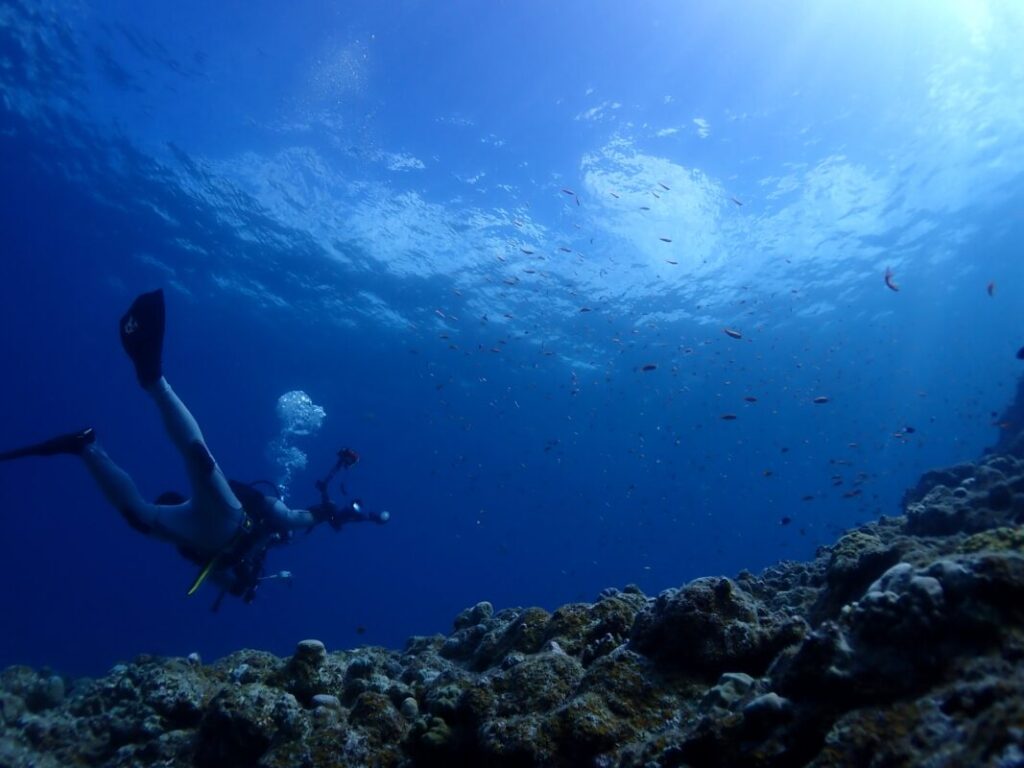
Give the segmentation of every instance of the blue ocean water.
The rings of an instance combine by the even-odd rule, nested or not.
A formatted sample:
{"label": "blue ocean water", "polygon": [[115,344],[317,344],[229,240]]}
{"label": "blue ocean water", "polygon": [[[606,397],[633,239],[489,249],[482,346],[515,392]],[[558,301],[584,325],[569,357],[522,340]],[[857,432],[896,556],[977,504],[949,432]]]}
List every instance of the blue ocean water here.
{"label": "blue ocean water", "polygon": [[999,416],[1024,366],[1014,355],[1024,341],[1024,66],[1016,48],[1024,33],[1024,6],[1014,2],[548,3],[227,3],[5,2],[0,8],[0,357],[3,449],[90,425],[147,496],[187,488],[183,468],[119,345],[116,322],[137,293],[163,287],[168,299],[165,375],[198,419],[219,463],[238,480],[281,479],[279,397],[300,390],[327,414],[319,428],[285,441],[309,462],[288,480],[288,503],[307,505],[340,447],[354,447],[363,458],[343,475],[348,492],[393,515],[388,526],[322,527],[271,554],[268,568],[293,572],[291,584],[268,582],[250,606],[233,599],[212,614],[213,588],[185,597],[196,570],[169,546],[131,531],[72,456],[0,464],[1,664],[25,663],[92,675],[140,652],[215,657],[245,646],[288,654],[297,640],[315,636],[333,648],[369,643],[400,647],[408,635],[447,631],[457,611],[480,600],[551,608],[633,582],[651,594],[693,578],[808,557],[856,522],[899,513],[899,498],[926,468],[973,459],[997,438]]}

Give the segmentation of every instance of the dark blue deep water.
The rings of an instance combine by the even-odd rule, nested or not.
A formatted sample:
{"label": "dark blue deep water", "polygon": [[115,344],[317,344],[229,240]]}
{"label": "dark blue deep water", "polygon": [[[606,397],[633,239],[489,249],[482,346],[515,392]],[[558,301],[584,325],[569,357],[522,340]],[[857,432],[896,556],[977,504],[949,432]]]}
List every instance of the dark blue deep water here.
{"label": "dark blue deep water", "polygon": [[117,321],[137,293],[163,286],[168,302],[165,375],[196,416],[219,463],[237,479],[280,478],[278,397],[300,390],[327,414],[319,428],[284,440],[309,460],[288,481],[288,502],[303,506],[343,445],[363,456],[343,477],[350,493],[392,513],[390,525],[317,530],[270,554],[269,569],[292,571],[292,583],[267,582],[251,606],[232,599],[212,614],[213,587],[185,597],[197,569],[167,545],[135,533],[105,501],[74,456],[0,464],[0,660],[95,674],[140,652],[213,658],[244,646],[285,653],[307,636],[336,648],[368,643],[399,647],[409,635],[447,631],[458,610],[485,598],[499,607],[592,600],[603,587],[635,583],[651,594],[694,578],[807,557],[856,522],[899,513],[900,496],[926,468],[973,459],[997,438],[999,417],[1024,366],[1014,355],[1024,340],[1024,71],[1024,6],[1014,2],[541,2],[30,2],[5,0],[0,8],[0,447],[11,447],[89,425],[148,497],[187,486],[181,465],[118,343]]}

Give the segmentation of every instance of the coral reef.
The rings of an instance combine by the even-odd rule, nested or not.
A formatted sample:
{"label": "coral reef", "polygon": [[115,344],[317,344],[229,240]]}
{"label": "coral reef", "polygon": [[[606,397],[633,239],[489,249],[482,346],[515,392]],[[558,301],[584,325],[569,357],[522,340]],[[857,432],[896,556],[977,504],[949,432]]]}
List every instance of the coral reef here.
{"label": "coral reef", "polygon": [[484,601],[458,614],[450,636],[412,637],[402,652],[371,647],[331,652],[316,640],[301,641],[290,659],[244,650],[205,666],[195,655],[186,659],[137,658],[97,680],[65,680],[51,671],[12,667],[0,674],[0,766],[46,768],[69,765],[273,768],[277,766],[615,766],[637,768],[660,766],[1018,766],[1024,758],[1024,458],[990,453],[984,460],[926,474],[905,499],[905,514],[850,531],[808,563],[780,562],[757,576],[746,571],[733,578],[702,578],[650,598],[634,587],[605,590],[595,602],[565,605],[551,613],[538,608],[495,609]]}

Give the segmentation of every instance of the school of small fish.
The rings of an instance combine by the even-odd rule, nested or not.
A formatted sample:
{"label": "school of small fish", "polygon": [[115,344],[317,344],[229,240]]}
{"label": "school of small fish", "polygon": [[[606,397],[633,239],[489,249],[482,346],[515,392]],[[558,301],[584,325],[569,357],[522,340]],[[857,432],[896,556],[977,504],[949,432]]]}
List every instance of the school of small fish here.
{"label": "school of small fish", "polygon": [[[828,487],[836,489],[836,498],[863,501],[862,511],[866,516],[878,512],[869,505],[876,503],[877,496],[864,493],[874,477],[871,473],[853,469],[861,448],[860,441],[850,441],[845,445],[851,456],[828,457],[828,465],[836,470],[828,478]],[[765,430],[765,418],[779,413],[782,403],[752,393],[722,399],[726,408],[718,413],[718,421],[742,423],[749,416],[757,425],[756,430]],[[768,351],[758,349],[764,325],[757,321],[755,308],[744,309],[746,319],[737,326],[722,327],[721,331],[729,340],[745,342],[735,347],[736,353],[760,356]],[[538,243],[519,240],[513,245],[522,256],[531,257],[530,266],[519,267],[519,274],[533,278],[551,279],[551,273],[539,267],[549,258]],[[650,374],[649,382],[680,379],[685,373],[679,362],[650,360],[635,364],[633,370],[641,374]],[[692,356],[703,350],[735,365],[735,352],[715,347],[711,338],[696,339],[689,345],[677,345],[674,350],[684,356]],[[593,304],[576,304],[578,315],[596,315],[599,323],[614,324],[615,318],[608,306],[599,299]],[[900,445],[923,440],[915,426],[889,426],[891,439]],[[585,253],[570,240],[555,246],[555,257],[575,259],[580,264],[586,259]],[[543,452],[560,461],[563,452],[572,442],[552,437],[545,440]],[[765,481],[777,484],[785,474],[786,465],[762,466],[757,473]],[[559,189],[571,210],[585,207],[585,201],[575,189],[567,186]],[[800,399],[814,407],[833,403],[831,394],[805,391]],[[579,396],[587,385],[574,368],[566,391],[572,397]],[[883,274],[883,285],[894,293],[902,292],[893,268],[886,265]],[[507,274],[499,281],[511,290],[524,290],[527,285],[520,277]],[[611,341],[622,352],[634,344],[622,331],[612,334]],[[656,201],[671,193],[671,186],[659,180],[649,193]],[[510,341],[501,337],[493,345],[477,344],[477,351],[500,352]],[[448,326],[457,323],[458,317],[445,309],[437,308],[434,315]],[[826,498],[826,489],[798,495],[800,500],[807,503]],[[657,240],[671,247],[672,254],[680,252],[671,234],[659,234]],[[558,356],[558,351],[542,343],[538,351],[545,357]],[[460,350],[447,332],[439,337],[448,343],[450,348],[470,355],[470,350]],[[628,452],[642,458],[646,455],[642,436],[638,447],[630,448]],[[786,528],[795,521],[792,513],[778,517],[778,524]],[[669,428],[674,444],[680,446],[686,442],[677,429]],[[667,395],[668,401],[686,397],[687,386]],[[996,282],[991,280],[984,287],[989,298],[996,298]],[[531,330],[523,330],[518,338],[541,334],[535,324]],[[617,190],[607,190],[607,196],[621,202],[624,196]],[[609,256],[610,267],[600,268],[603,277],[610,269],[622,266]],[[812,520],[798,529],[802,536],[815,526]],[[509,254],[497,254],[498,263],[509,265]],[[671,266],[678,266],[681,259],[669,257],[662,261]],[[728,199],[737,209],[745,205],[737,196]],[[633,207],[642,214],[651,211],[650,204]],[[785,456],[790,453],[790,445],[781,445],[778,454]],[[793,360],[795,370],[804,370],[805,361]],[[802,293],[800,288],[792,288],[790,294],[799,300]],[[825,419],[832,409],[813,409]],[[511,224],[523,230],[523,219],[514,219]],[[480,317],[480,326],[489,324],[488,315]],[[1024,360],[1023,346],[1017,353],[1017,359]],[[733,381],[725,380],[722,388],[732,387]],[[742,298],[736,301],[741,308],[748,302]],[[440,382],[436,387],[440,392],[448,382]],[[634,336],[639,332],[635,326],[628,334]],[[514,407],[520,409],[520,399],[515,399]],[[613,376],[609,371],[604,377],[609,382]],[[512,314],[505,313],[503,319],[512,320]],[[631,494],[637,487],[632,483],[628,489]],[[571,289],[568,294],[574,298],[578,293]],[[487,383],[486,377],[480,376],[480,383]],[[702,308],[698,303],[693,310],[699,312]],[[752,332],[747,336],[740,328]]]}

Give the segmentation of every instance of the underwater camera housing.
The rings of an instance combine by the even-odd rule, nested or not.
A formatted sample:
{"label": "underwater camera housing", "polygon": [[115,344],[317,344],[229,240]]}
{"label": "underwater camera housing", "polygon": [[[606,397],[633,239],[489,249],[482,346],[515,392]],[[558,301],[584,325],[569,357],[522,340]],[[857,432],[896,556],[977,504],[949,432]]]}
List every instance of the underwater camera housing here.
{"label": "underwater camera housing", "polygon": [[[330,497],[330,484],[341,470],[347,470],[361,460],[359,454],[353,449],[346,447],[338,450],[336,462],[324,477],[315,481],[315,486],[320,494],[320,509],[328,512],[324,518],[335,530],[339,530],[345,524],[351,522],[372,522],[383,524],[389,522],[390,514],[387,510],[364,512],[362,501],[358,499],[343,507],[338,507]],[[347,489],[342,481],[340,488],[342,494],[347,496]]]}

